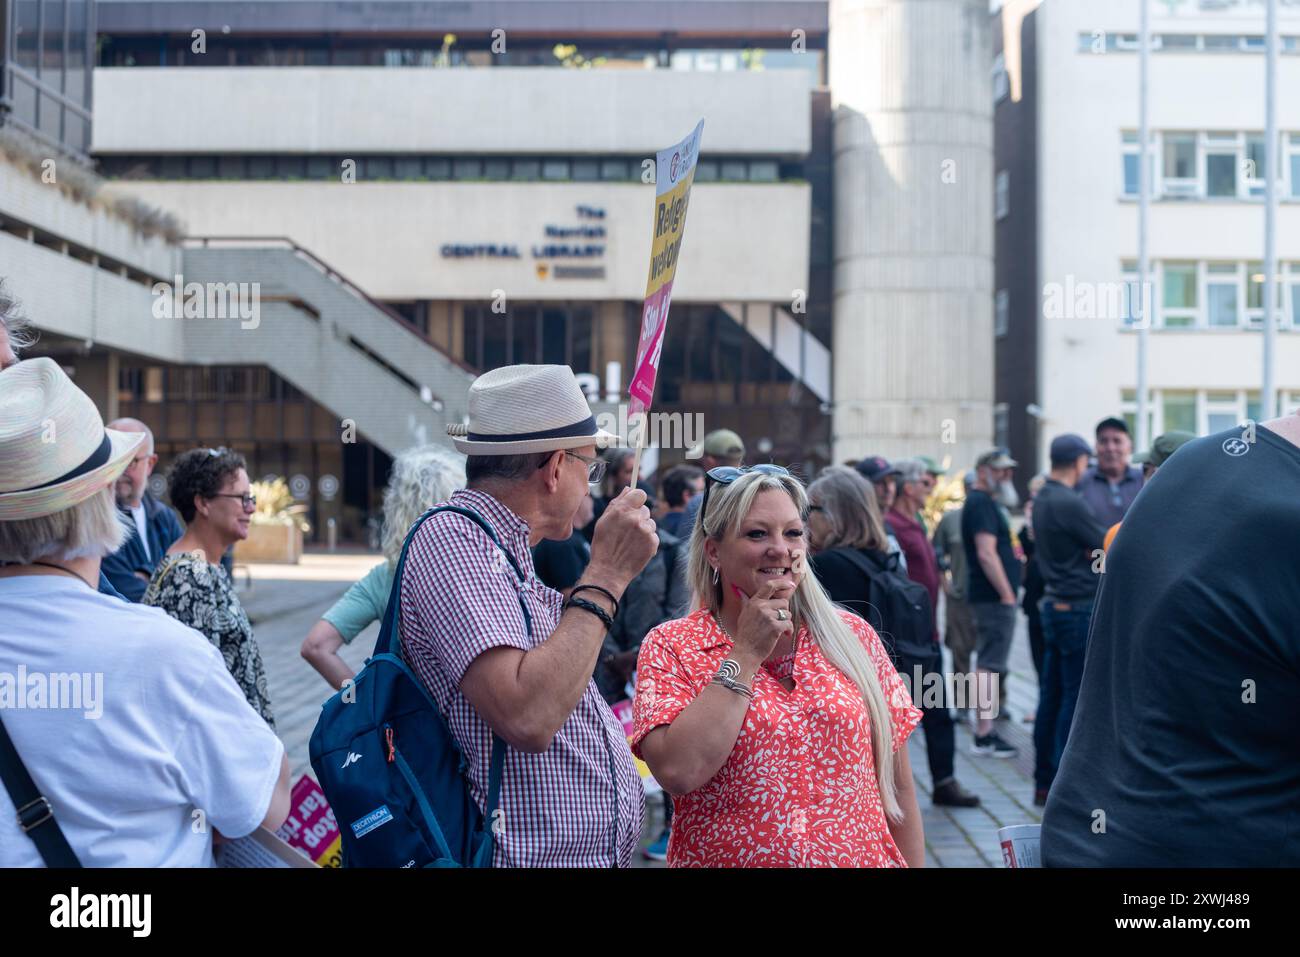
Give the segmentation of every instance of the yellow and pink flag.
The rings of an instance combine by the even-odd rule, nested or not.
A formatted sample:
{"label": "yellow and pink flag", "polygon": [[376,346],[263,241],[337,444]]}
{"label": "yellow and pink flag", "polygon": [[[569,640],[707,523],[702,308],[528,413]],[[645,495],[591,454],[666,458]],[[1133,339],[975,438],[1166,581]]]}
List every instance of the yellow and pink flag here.
{"label": "yellow and pink flag", "polygon": [[[704,123],[702,119],[686,139],[656,154],[656,192],[651,255],[637,354],[630,386],[629,421],[641,424],[652,403],[659,362],[665,333],[674,279],[683,237],[686,215]],[[641,441],[636,442],[639,465]],[[642,426],[638,431],[643,437],[645,431]]]}

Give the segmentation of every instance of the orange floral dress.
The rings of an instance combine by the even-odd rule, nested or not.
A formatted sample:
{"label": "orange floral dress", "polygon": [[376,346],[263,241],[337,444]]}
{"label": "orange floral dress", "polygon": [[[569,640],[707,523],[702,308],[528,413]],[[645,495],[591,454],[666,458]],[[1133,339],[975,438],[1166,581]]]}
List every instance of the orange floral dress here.
{"label": "orange floral dress", "polygon": [[[752,700],[728,760],[707,785],[675,798],[668,861],[670,866],[788,867],[906,867],[906,862],[889,832],[875,773],[869,714],[854,683],[828,661],[804,627],[799,633],[794,665],[794,689],[788,692],[762,667],[754,679]],[[654,728],[672,723],[712,679],[734,645],[707,610],[701,608],[686,617],[655,627],[642,642],[638,663],[632,750],[641,758],[640,743]],[[876,668],[891,715],[893,752],[903,745],[922,717],[876,633],[864,620],[848,612],[840,612],[867,649]]]}

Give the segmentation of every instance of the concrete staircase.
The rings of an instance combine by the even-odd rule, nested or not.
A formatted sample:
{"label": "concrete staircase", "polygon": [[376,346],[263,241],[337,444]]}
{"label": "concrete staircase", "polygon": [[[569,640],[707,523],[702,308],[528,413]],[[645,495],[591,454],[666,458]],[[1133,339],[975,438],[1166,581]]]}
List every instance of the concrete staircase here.
{"label": "concrete staircase", "polygon": [[375,301],[326,264],[286,238],[193,238],[184,242],[182,266],[184,283],[257,283],[260,311],[258,324],[236,318],[182,319],[185,361],[206,364],[263,364],[339,417],[341,433],[349,420],[359,433],[391,455],[421,442],[446,442],[445,423],[462,421],[474,372],[418,335],[395,313]]}

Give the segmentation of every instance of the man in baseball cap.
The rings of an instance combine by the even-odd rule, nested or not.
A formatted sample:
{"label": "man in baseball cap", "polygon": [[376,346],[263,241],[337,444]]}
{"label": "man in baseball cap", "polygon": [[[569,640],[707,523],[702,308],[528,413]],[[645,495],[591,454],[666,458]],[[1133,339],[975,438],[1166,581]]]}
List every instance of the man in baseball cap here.
{"label": "man in baseball cap", "polygon": [[[746,453],[744,442],[737,433],[729,429],[718,429],[709,433],[700,445],[693,447],[687,454],[687,460],[699,459],[699,466],[706,473],[712,469],[725,466],[738,467],[743,464]],[[695,495],[687,503],[679,524],[679,536],[685,541],[689,541],[703,499],[703,495]],[[685,567],[684,559],[678,563]]]}
{"label": "man in baseball cap", "polygon": [[856,470],[873,485],[882,515],[892,508],[897,490],[897,478],[900,473],[899,469],[882,456],[872,455],[859,460],[855,466]]}
{"label": "man in baseball cap", "polygon": [[1119,523],[1142,487],[1143,481],[1141,470],[1130,464],[1133,446],[1128,427],[1123,418],[1109,417],[1100,421],[1096,427],[1096,465],[1087,471],[1076,488],[1101,524],[1106,527]]}
{"label": "man in baseball cap", "polygon": [[1011,481],[1012,471],[1018,464],[1003,447],[982,453],[976,465],[977,482],[968,492],[962,511],[962,538],[970,573],[967,598],[976,630],[976,673],[981,699],[973,750],[974,754],[1002,758],[1012,758],[1019,752],[995,733],[991,706],[1001,697],[992,691],[1000,687],[1001,675],[1008,671],[1008,657],[1017,621],[1017,595],[1021,581],[1021,563],[1013,547],[1009,522],[1004,510],[1018,503]]}
{"label": "man in baseball cap", "polygon": [[1050,474],[1035,499],[1032,517],[1036,564],[1044,579],[1044,596],[1039,603],[1044,641],[1044,653],[1034,731],[1035,751],[1035,805],[1044,806],[1066,743],[1081,681],[1090,619],[1100,576],[1100,558],[1105,531],[1075,490],[1086,470],[1093,451],[1079,435],[1068,434],[1055,437],[1050,445]]}
{"label": "man in baseball cap", "polygon": [[[1133,457],[1132,462],[1141,467],[1144,484],[1151,479],[1159,468],[1183,445],[1196,438],[1195,434],[1184,431],[1175,430],[1161,434],[1153,441],[1151,449]],[[1123,522],[1117,522],[1110,526],[1106,534],[1103,547],[1108,552]]]}
{"label": "man in baseball cap", "polygon": [[1196,437],[1192,432],[1175,430],[1159,435],[1152,443],[1151,449],[1133,456],[1132,463],[1142,467],[1144,481],[1149,479],[1180,447]]}

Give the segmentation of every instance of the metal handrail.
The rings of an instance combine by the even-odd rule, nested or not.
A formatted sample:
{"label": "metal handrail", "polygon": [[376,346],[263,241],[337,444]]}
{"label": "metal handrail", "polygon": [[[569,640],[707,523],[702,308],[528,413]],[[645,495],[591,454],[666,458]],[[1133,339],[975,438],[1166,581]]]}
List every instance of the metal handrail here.
{"label": "metal handrail", "polygon": [[228,243],[237,245],[270,244],[288,248],[353,295],[394,320],[406,331],[462,370],[477,375],[479,371],[466,362],[452,355],[414,330],[406,319],[386,304],[371,297],[359,286],[348,279],[318,256],[287,236],[192,236],[181,239],[182,246],[209,248],[215,243]]}

